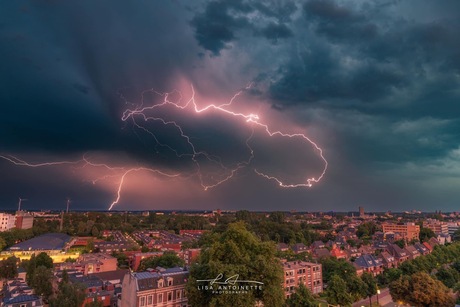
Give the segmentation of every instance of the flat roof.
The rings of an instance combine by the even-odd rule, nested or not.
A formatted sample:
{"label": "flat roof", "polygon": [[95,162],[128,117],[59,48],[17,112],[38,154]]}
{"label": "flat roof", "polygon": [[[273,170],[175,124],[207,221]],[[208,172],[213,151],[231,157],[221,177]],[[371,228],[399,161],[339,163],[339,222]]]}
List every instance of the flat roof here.
{"label": "flat roof", "polygon": [[67,242],[72,238],[66,234],[60,233],[48,233],[17,244],[10,247],[8,250],[13,251],[29,251],[36,250],[34,251],[41,250],[62,250]]}

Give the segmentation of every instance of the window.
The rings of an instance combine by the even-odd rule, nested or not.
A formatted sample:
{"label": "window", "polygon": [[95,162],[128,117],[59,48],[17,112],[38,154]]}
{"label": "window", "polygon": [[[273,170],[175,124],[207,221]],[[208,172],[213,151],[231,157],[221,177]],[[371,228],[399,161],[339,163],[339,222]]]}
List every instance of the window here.
{"label": "window", "polygon": [[172,292],[168,292],[167,295],[167,299],[168,303],[170,301],[172,301]]}
{"label": "window", "polygon": [[171,278],[172,279],[168,279],[168,286],[172,286],[173,284],[173,279]]}
{"label": "window", "polygon": [[145,297],[145,296],[141,297],[140,298],[140,306],[145,306],[145,300],[146,302]]}
{"label": "window", "polygon": [[163,280],[158,280],[158,288],[162,288],[163,286]]}
{"label": "window", "polygon": [[152,305],[153,303],[153,296],[151,295],[149,295],[147,299],[147,303],[148,305]]}
{"label": "window", "polygon": [[176,299],[180,299],[181,297],[181,292],[182,291],[178,290],[176,292]]}
{"label": "window", "polygon": [[162,303],[163,301],[163,294],[161,293],[162,294],[158,294],[158,303]]}

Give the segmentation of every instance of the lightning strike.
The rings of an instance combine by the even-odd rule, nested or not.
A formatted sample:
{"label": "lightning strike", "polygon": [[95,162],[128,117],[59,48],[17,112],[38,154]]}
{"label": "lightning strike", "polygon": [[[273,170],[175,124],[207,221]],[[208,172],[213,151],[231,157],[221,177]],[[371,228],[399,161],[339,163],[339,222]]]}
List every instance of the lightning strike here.
{"label": "lightning strike", "polygon": [[[119,97],[128,105],[135,105],[135,107],[124,111],[121,118],[123,122],[131,121],[133,126],[153,138],[157,146],[169,150],[178,158],[190,158],[197,170],[190,176],[197,176],[201,186],[205,191],[216,187],[235,177],[238,171],[251,165],[252,160],[256,157],[254,150],[251,145],[255,129],[259,128],[269,137],[278,136],[284,138],[298,139],[313,147],[323,163],[323,167],[319,175],[315,177],[307,176],[303,182],[289,183],[272,174],[253,169],[254,173],[268,180],[275,181],[281,188],[311,187],[322,179],[326,173],[329,164],[323,154],[323,150],[312,140],[304,134],[298,133],[292,134],[270,129],[269,125],[261,121],[261,117],[257,114],[251,113],[247,114],[229,109],[233,103],[243,92],[251,87],[250,83],[246,88],[236,93],[226,104],[210,104],[200,108],[195,101],[195,90],[191,86],[192,96],[183,104],[181,92],[177,91],[169,93],[158,93],[152,89],[142,92],[140,102],[137,106],[129,101],[119,92]],[[245,144],[248,153],[248,157],[232,166],[225,165],[219,158],[203,150],[199,150],[194,143],[191,136],[187,135],[182,126],[176,120],[168,120],[159,115],[155,116],[147,114],[165,107],[171,107],[178,110],[198,114],[214,111],[241,120],[241,123],[249,126],[251,132],[246,139]],[[108,210],[112,210],[121,200],[123,188],[128,176],[132,173],[139,172],[150,172],[167,178],[186,177],[184,173],[169,173],[156,168],[150,168],[145,166],[131,167],[112,166],[108,164],[94,161],[86,152],[81,159],[35,163],[31,163],[11,155],[0,155],[1,158],[15,165],[34,168],[70,165],[76,168],[86,168],[90,167],[106,173],[97,178],[92,178],[91,183],[96,184],[100,181],[119,178],[116,184],[116,197],[110,204]],[[187,145],[189,152],[182,152],[170,145],[161,142],[155,133],[144,125],[149,122],[157,122],[176,131],[180,137]],[[202,157],[206,161],[218,167],[221,171],[215,174],[203,174],[201,161]],[[147,105],[143,97],[149,92],[163,97],[163,101],[156,104]],[[170,96],[175,93],[179,95],[179,99],[175,102],[170,100]],[[205,175],[211,178],[213,182],[205,181]]]}

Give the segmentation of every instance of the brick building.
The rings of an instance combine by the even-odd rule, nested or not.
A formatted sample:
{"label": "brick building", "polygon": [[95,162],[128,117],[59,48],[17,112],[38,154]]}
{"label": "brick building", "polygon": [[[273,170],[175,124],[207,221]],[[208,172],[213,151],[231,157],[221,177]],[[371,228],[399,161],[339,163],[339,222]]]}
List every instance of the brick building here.
{"label": "brick building", "polygon": [[186,268],[176,267],[177,268],[163,269],[156,271],[150,271],[134,273],[132,272],[126,274],[123,280],[121,302],[121,307],[142,307],[153,306],[176,307],[185,307],[189,306],[185,294],[185,288],[189,273]]}
{"label": "brick building", "polygon": [[317,294],[323,292],[322,273],[322,264],[300,261],[291,261],[283,263],[284,279],[284,283],[283,287],[285,291],[285,296],[289,297],[301,283],[305,285],[313,294]]}
{"label": "brick building", "polygon": [[392,223],[382,223],[383,232],[386,233],[397,233],[401,235],[406,241],[410,241],[414,239],[419,239],[420,230],[420,226],[413,223],[396,224]]}

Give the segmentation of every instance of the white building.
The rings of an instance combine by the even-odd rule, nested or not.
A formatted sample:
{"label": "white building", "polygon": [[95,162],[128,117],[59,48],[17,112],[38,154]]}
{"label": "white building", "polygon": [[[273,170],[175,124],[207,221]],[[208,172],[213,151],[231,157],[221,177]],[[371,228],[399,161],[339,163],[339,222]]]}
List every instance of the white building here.
{"label": "white building", "polygon": [[0,213],[0,231],[7,231],[15,227],[15,215],[10,214],[6,213]]}

